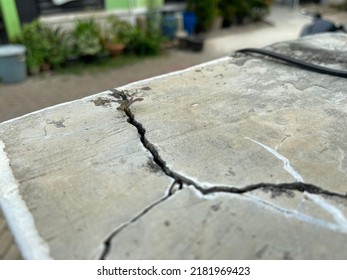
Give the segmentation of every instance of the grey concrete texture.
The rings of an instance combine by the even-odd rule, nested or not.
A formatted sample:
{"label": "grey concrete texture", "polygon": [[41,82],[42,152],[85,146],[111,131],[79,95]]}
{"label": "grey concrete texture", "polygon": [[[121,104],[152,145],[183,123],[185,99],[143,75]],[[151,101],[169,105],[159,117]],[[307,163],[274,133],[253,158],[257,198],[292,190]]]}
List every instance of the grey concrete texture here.
{"label": "grey concrete texture", "polygon": [[[346,192],[347,172],[347,136],[345,79],[311,72],[260,56],[236,53],[232,55],[182,71],[142,81],[72,102],[49,108],[0,124],[1,146],[0,202],[24,258],[88,259],[345,259],[347,255],[347,196]],[[347,36],[343,34],[325,34],[276,44],[267,48],[318,64],[341,69],[346,69]],[[129,105],[130,99],[141,96],[143,101]]]}
{"label": "grey concrete texture", "polygon": [[[76,75],[59,75],[48,73],[35,77],[31,77],[22,83],[8,85],[0,83],[0,122],[8,120],[41,109],[58,104],[82,98],[107,89],[124,85],[139,80],[183,69],[207,61],[228,55],[238,49],[245,47],[263,47],[275,42],[297,38],[301,28],[310,20],[300,15],[299,9],[292,10],[285,6],[274,5],[266,18],[266,22],[260,22],[239,26],[233,26],[227,29],[212,30],[207,35],[203,52],[195,53],[173,49],[167,50],[162,56],[141,60],[137,63],[114,69],[107,70],[103,69],[96,73],[87,73]],[[16,259],[21,257],[14,244],[0,208],[0,220],[4,226],[0,235],[0,259]],[[343,12],[332,11],[324,14],[334,21],[347,23]]]}
{"label": "grey concrete texture", "polygon": [[[125,119],[110,106],[100,104],[97,99],[75,102],[23,118],[19,127],[9,122],[0,128],[3,141],[13,169],[15,178],[20,185],[19,191],[29,210],[34,216],[36,228],[49,245],[50,257],[61,259],[93,259],[100,255],[103,248],[101,241],[112,231],[115,224],[123,224],[149,204],[164,197],[172,180],[159,173],[148,152],[144,150],[138,139],[136,130],[127,124]],[[14,140],[21,142],[20,147],[15,147],[10,144]],[[26,258],[32,258],[31,252],[22,252]],[[17,156],[11,157],[11,154],[16,155],[22,154],[28,157]],[[15,203],[14,199],[8,203]]]}

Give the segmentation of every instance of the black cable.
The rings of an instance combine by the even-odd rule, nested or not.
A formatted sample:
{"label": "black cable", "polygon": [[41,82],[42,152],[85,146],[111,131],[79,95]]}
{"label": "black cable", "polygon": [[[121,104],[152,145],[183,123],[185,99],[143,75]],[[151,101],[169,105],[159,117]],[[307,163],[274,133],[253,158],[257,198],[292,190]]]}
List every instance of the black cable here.
{"label": "black cable", "polygon": [[271,51],[266,50],[262,49],[252,48],[247,48],[239,50],[235,52],[246,53],[256,53],[264,55],[278,59],[289,63],[304,69],[311,71],[334,76],[345,78],[347,78],[347,72],[345,71],[333,69],[313,64],[285,55]]}

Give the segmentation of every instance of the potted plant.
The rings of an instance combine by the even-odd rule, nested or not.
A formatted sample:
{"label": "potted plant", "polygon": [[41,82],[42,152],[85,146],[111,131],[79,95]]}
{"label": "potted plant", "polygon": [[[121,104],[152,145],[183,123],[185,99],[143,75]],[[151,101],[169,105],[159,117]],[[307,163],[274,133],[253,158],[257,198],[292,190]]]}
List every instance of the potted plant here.
{"label": "potted plant", "polygon": [[118,17],[114,16],[110,16],[108,19],[108,25],[105,31],[104,38],[105,36],[105,47],[108,52],[109,52],[111,56],[115,56],[121,54],[124,50],[126,45],[125,42],[127,34],[132,28],[130,24],[126,22],[119,19]]}
{"label": "potted plant", "polygon": [[21,32],[14,38],[14,42],[20,44],[24,45],[26,48],[26,53],[27,61],[26,61],[28,69],[30,74],[36,74],[40,72],[40,69],[44,63],[46,53],[47,53],[46,49],[46,45],[43,39],[43,33],[44,29],[41,23],[37,20],[36,20],[28,24],[23,25]]}
{"label": "potted plant", "polygon": [[253,8],[251,14],[251,18],[253,21],[257,21],[261,20],[269,13],[270,7],[272,3],[272,0],[253,0]]}
{"label": "potted plant", "polygon": [[100,28],[98,24],[96,23],[94,19],[90,19],[86,21],[80,20],[76,22],[73,34],[75,42],[75,46],[77,51],[79,55],[85,62],[89,62],[94,60],[97,56],[102,53],[103,49],[103,41]]}
{"label": "potted plant", "polygon": [[69,51],[70,46],[69,45],[69,38],[66,32],[59,28],[54,29],[46,27],[43,32],[43,38],[45,46],[45,56],[44,60],[46,65],[50,65],[53,68],[57,68],[64,64],[67,58]]}
{"label": "potted plant", "polygon": [[196,15],[196,32],[203,32],[208,31],[211,27],[218,14],[218,0],[187,0],[187,11]]}

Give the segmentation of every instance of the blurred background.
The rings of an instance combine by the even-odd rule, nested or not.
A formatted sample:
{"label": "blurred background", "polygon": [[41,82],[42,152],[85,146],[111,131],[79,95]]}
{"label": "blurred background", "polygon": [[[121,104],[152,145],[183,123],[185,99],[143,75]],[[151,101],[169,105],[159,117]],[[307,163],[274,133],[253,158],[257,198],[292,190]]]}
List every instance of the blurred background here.
{"label": "blurred background", "polygon": [[0,122],[8,120],[53,105],[77,99],[143,79],[175,71],[231,54],[235,50],[246,47],[262,47],[280,41],[296,39],[306,24],[312,20],[299,12],[304,8],[311,11],[320,11],[327,18],[338,24],[346,24],[347,0],[304,1],[294,0],[99,0],[0,0]]}

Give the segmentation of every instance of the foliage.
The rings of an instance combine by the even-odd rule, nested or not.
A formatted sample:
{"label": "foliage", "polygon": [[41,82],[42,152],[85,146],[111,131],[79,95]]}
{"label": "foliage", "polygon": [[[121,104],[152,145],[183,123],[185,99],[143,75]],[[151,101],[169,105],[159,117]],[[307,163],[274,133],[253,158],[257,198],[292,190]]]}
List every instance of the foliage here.
{"label": "foliage", "polygon": [[71,51],[71,47],[69,44],[69,40],[68,33],[63,31],[59,28],[53,29],[49,28],[45,28],[44,33],[45,41],[47,42],[45,54],[45,62],[49,64],[54,68],[60,67],[65,61],[67,57]]}
{"label": "foliage", "polygon": [[214,20],[218,14],[218,0],[188,0],[187,3],[187,10],[196,14],[197,20],[197,24],[196,28],[197,32],[201,32],[206,31],[210,28],[213,23]]}
{"label": "foliage", "polygon": [[27,51],[26,53],[27,59],[27,64],[30,69],[39,68],[46,64],[56,67],[60,66],[65,60],[68,50],[67,44],[66,34],[59,29],[60,28],[54,30],[50,28],[44,26],[37,20],[23,26],[22,30],[18,36],[14,38],[14,42],[25,46]]}
{"label": "foliage", "polygon": [[85,21],[79,20],[76,22],[73,34],[75,41],[75,45],[79,55],[86,56],[95,56],[103,51],[103,40],[100,27],[93,18]]}
{"label": "foliage", "polygon": [[39,21],[33,21],[32,23],[24,25],[20,34],[17,35],[14,39],[14,43],[21,44],[25,46],[26,48],[27,64],[29,68],[40,67],[44,62],[46,50],[45,42],[44,42],[42,34],[43,34],[43,27]]}
{"label": "foliage", "polygon": [[260,20],[268,13],[272,0],[250,0],[246,1],[242,0],[219,0],[218,7],[222,16],[224,21],[230,23],[234,22],[238,23],[242,23],[244,19],[249,18],[247,19],[254,20]]}
{"label": "foliage", "polygon": [[[34,70],[36,72],[48,65],[54,68],[58,68],[63,65],[68,67],[68,58],[87,58],[96,56],[101,57],[104,53],[105,42],[117,42],[124,43],[129,51],[137,55],[154,55],[160,53],[163,40],[157,29],[147,27],[146,31],[141,30],[125,22],[114,16],[108,18],[107,25],[100,26],[93,18],[85,21],[77,21],[71,31],[64,31],[59,28],[52,28],[44,26],[38,19],[28,24],[23,25],[21,32],[13,39],[14,43],[23,44],[26,48],[27,65],[30,71]],[[133,56],[128,56],[124,61],[128,61]]]}
{"label": "foliage", "polygon": [[104,31],[104,36],[107,42],[118,43],[125,43],[127,36],[128,32],[130,32],[133,28],[130,24],[126,22],[121,20],[116,16],[113,15],[107,18],[107,26]]}
{"label": "foliage", "polygon": [[129,31],[126,37],[125,41],[127,48],[127,50],[134,53],[138,55],[155,55],[160,53],[161,49],[162,42],[163,40],[161,36],[157,34],[149,34],[137,28],[133,28],[133,29]]}
{"label": "foliage", "polygon": [[158,5],[158,1],[152,0],[147,0],[147,7],[146,30],[142,30],[138,28],[134,27],[128,29],[127,32],[123,38],[129,52],[135,53],[137,55],[156,55],[160,53],[162,44],[164,40],[162,36],[160,31]]}

